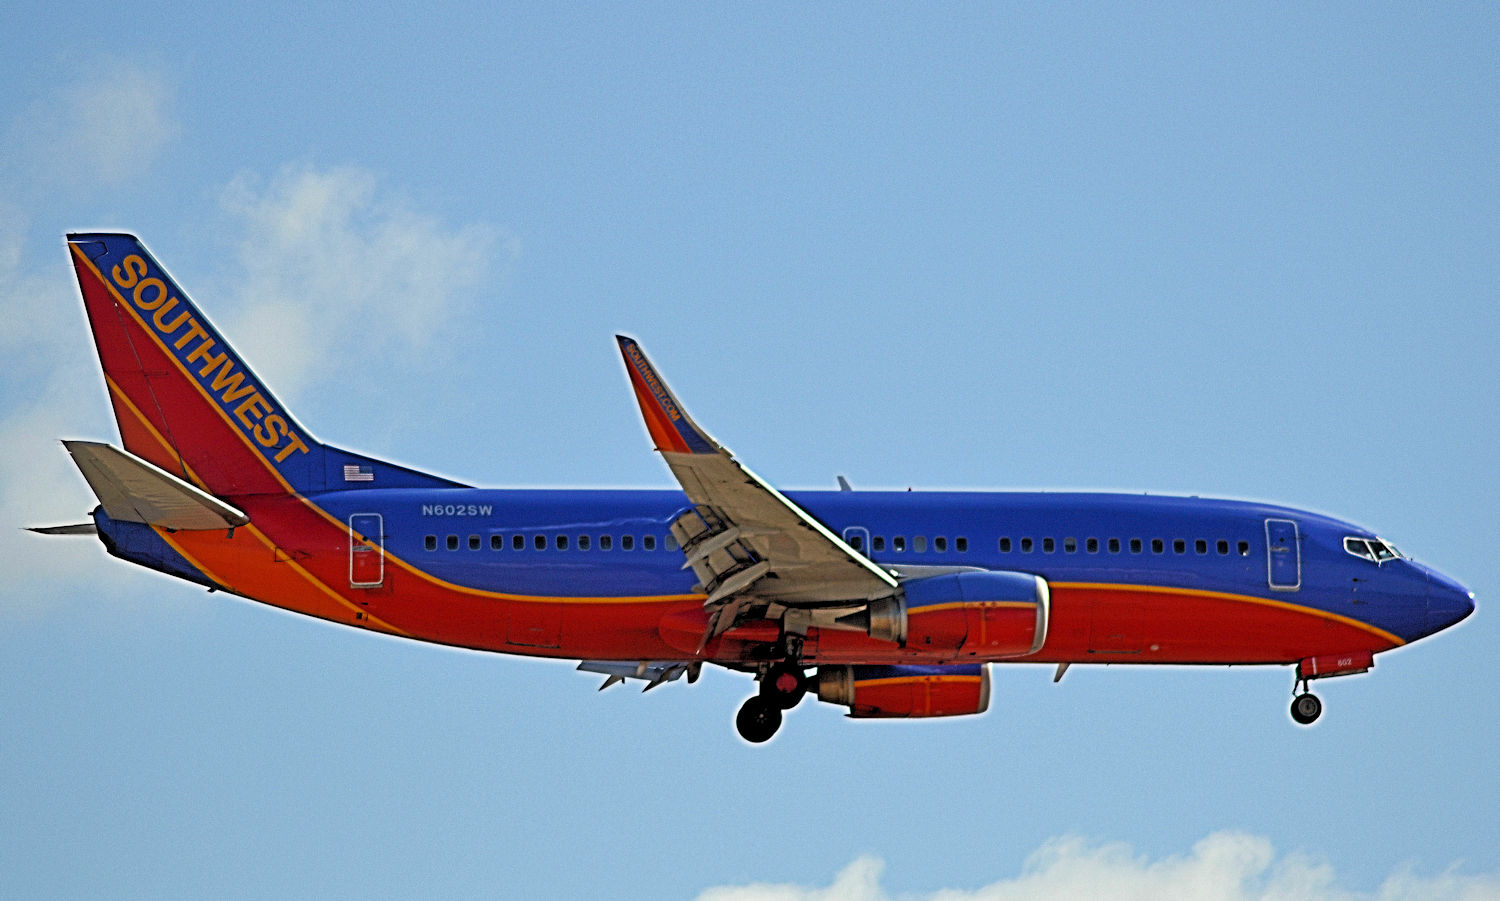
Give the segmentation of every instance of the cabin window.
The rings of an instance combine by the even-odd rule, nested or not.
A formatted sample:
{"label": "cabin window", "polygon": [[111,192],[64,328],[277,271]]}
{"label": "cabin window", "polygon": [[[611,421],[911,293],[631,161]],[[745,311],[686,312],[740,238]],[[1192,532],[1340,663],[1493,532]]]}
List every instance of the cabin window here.
{"label": "cabin window", "polygon": [[1093,554],[1098,552],[1099,548],[1099,543],[1097,538],[1090,537],[1086,541],[1086,549],[1088,553]]}
{"label": "cabin window", "polygon": [[885,541],[884,536],[877,536],[872,537],[872,550],[875,552],[883,552],[885,549]]}
{"label": "cabin window", "polygon": [[1203,555],[1208,553],[1208,545],[1206,540],[1202,539],[1197,539],[1195,542],[1195,550],[1198,555]]}
{"label": "cabin window", "polygon": [[1143,549],[1143,543],[1141,539],[1137,538],[1132,538],[1130,541],[1130,549],[1131,553],[1136,554],[1142,553]]}
{"label": "cabin window", "polygon": [[999,539],[999,550],[1003,553],[1010,553],[1012,548],[1012,542],[1010,537],[1003,537]]}
{"label": "cabin window", "polygon": [[437,535],[426,535],[424,541],[424,546],[427,551],[435,551],[437,548]]}
{"label": "cabin window", "polygon": [[1031,553],[1034,548],[1034,543],[1032,537],[1024,537],[1020,539],[1019,546],[1021,553]]}
{"label": "cabin window", "polygon": [[1229,555],[1229,541],[1221,539],[1217,541],[1216,546],[1217,553],[1221,555]]}
{"label": "cabin window", "polygon": [[490,537],[490,546],[492,550],[499,550],[503,549],[503,536],[498,534],[492,534]]}
{"label": "cabin window", "polygon": [[631,551],[634,547],[634,537],[628,534],[621,536],[621,551]]}
{"label": "cabin window", "polygon": [[1153,538],[1151,544],[1153,554],[1162,554],[1165,550],[1165,544],[1163,539],[1159,538]]}
{"label": "cabin window", "polygon": [[1063,545],[1065,553],[1076,553],[1078,549],[1078,543],[1076,537],[1065,537]]}
{"label": "cabin window", "polygon": [[1110,553],[1120,553],[1121,549],[1121,541],[1117,538],[1110,538],[1108,545]]}
{"label": "cabin window", "polygon": [[468,538],[468,548],[471,550],[479,550],[481,546],[481,540],[479,535],[470,535]]}
{"label": "cabin window", "polygon": [[1249,556],[1250,550],[1250,542],[1242,540],[1238,542],[1237,549],[1240,556],[1244,557]]}
{"label": "cabin window", "polygon": [[940,553],[946,552],[947,548],[947,538],[939,536],[934,538],[934,551]]}
{"label": "cabin window", "polygon": [[857,532],[850,535],[848,541],[849,545],[854,549],[858,551],[863,551],[863,536]]}
{"label": "cabin window", "polygon": [[917,553],[925,553],[927,549],[927,540],[925,536],[915,536],[913,539],[913,551]]}
{"label": "cabin window", "polygon": [[577,546],[579,550],[586,551],[590,549],[591,545],[590,536],[585,534],[577,536]]}
{"label": "cabin window", "polygon": [[1186,541],[1183,539],[1174,539],[1173,544],[1173,551],[1177,554],[1184,554],[1186,551]]}
{"label": "cabin window", "polygon": [[892,548],[893,552],[904,552],[906,549],[906,543],[905,536],[894,536],[892,539]]}
{"label": "cabin window", "polygon": [[1055,539],[1051,537],[1046,537],[1043,539],[1042,546],[1043,552],[1048,553],[1054,553],[1056,546]]}
{"label": "cabin window", "polygon": [[677,540],[673,535],[669,534],[664,537],[664,548],[667,550],[677,550],[679,547]]}
{"label": "cabin window", "polygon": [[648,551],[652,551],[656,550],[656,536],[647,534],[642,539],[643,550]]}
{"label": "cabin window", "polygon": [[966,537],[959,536],[955,540],[955,548],[957,552],[964,553],[968,551],[968,542]]}
{"label": "cabin window", "polygon": [[450,535],[446,539],[446,548],[450,551],[457,551],[459,544],[459,540],[457,535]]}
{"label": "cabin window", "polygon": [[525,546],[525,540],[522,534],[516,533],[518,534],[513,534],[511,543],[513,550],[518,551],[524,550]]}
{"label": "cabin window", "polygon": [[602,551],[608,551],[612,549],[612,536],[607,534],[599,536],[599,549]]}
{"label": "cabin window", "polygon": [[534,548],[538,551],[542,551],[546,549],[547,545],[545,536],[539,534],[534,537]]}

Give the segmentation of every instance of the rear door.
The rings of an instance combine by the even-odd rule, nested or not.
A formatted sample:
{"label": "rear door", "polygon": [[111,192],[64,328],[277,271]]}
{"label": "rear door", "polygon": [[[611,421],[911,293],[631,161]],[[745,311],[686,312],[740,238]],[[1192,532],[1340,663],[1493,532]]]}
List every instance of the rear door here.
{"label": "rear door", "polygon": [[1266,519],[1265,524],[1268,560],[1268,581],[1270,589],[1280,591],[1297,591],[1300,587],[1300,544],[1297,523],[1291,520],[1279,519]]}
{"label": "rear door", "polygon": [[349,519],[349,585],[354,588],[374,588],[383,585],[383,521],[380,514],[372,513],[352,514]]}

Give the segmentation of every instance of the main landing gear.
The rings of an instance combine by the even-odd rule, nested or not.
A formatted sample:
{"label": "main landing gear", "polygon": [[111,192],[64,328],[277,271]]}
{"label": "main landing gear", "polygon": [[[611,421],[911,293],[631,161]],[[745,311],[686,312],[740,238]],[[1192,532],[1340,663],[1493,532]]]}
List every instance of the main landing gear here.
{"label": "main landing gear", "polygon": [[782,712],[796,706],[808,692],[808,679],[804,669],[790,661],[780,661],[770,666],[761,676],[759,692],[744,703],[736,716],[736,727],[742,738],[751,743],[761,743],[770,739],[780,727],[783,717]]}
{"label": "main landing gear", "polygon": [[1309,725],[1320,717],[1323,707],[1321,700],[1309,691],[1306,679],[1299,679],[1300,694],[1294,687],[1294,697],[1291,704],[1290,713],[1295,722],[1301,725]]}

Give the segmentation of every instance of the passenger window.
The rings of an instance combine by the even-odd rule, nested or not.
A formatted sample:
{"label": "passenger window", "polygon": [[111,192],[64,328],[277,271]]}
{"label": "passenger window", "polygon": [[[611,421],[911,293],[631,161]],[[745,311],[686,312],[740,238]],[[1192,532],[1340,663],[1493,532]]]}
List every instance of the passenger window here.
{"label": "passenger window", "polygon": [[492,550],[501,550],[503,547],[503,537],[498,534],[492,534],[490,537],[490,546]]}
{"label": "passenger window", "polygon": [[1077,539],[1074,537],[1065,537],[1064,542],[1064,551],[1067,553],[1076,553],[1078,549]]}
{"label": "passenger window", "polygon": [[1154,538],[1152,541],[1152,552],[1155,554],[1162,554],[1165,550],[1164,540],[1159,538]]}
{"label": "passenger window", "polygon": [[586,535],[579,535],[577,539],[577,546],[579,550],[584,551],[589,550],[591,545],[590,536]]}
{"label": "passenger window", "polygon": [[1111,553],[1119,553],[1121,550],[1121,544],[1119,538],[1110,538],[1108,544],[1110,554]]}
{"label": "passenger window", "polygon": [[1053,537],[1045,537],[1042,544],[1042,548],[1045,553],[1054,553],[1056,545]]}
{"label": "passenger window", "polygon": [[939,553],[947,552],[947,541],[945,537],[934,537],[934,550]]}
{"label": "passenger window", "polygon": [[1217,541],[1216,548],[1218,554],[1223,555],[1229,555],[1229,541],[1221,539]]}
{"label": "passenger window", "polygon": [[885,540],[883,536],[877,536],[872,537],[872,546],[873,552],[883,552],[885,549]]}
{"label": "passenger window", "polygon": [[913,539],[913,551],[917,553],[925,553],[927,549],[927,540],[925,536],[915,536]]}
{"label": "passenger window", "polygon": [[852,548],[858,551],[863,551],[863,539],[862,535],[858,533],[854,533],[849,538],[849,543]]}
{"label": "passenger window", "polygon": [[607,534],[599,536],[599,549],[602,551],[608,551],[612,549],[612,536]]}
{"label": "passenger window", "polygon": [[1207,554],[1208,550],[1207,540],[1202,539],[1197,539],[1195,542],[1195,549],[1197,554],[1202,555]]}
{"label": "passenger window", "polygon": [[446,539],[446,546],[449,551],[456,551],[459,546],[459,540],[457,535],[449,535]]}
{"label": "passenger window", "polygon": [[1237,549],[1240,556],[1249,556],[1250,549],[1250,545],[1248,541],[1242,541],[1244,540],[1238,542]]}
{"label": "passenger window", "polygon": [[1033,539],[1030,537],[1023,537],[1020,541],[1020,550],[1024,553],[1031,553],[1033,550]]}
{"label": "passenger window", "polygon": [[516,551],[524,550],[525,544],[524,536],[518,533],[519,534],[513,534],[511,541],[512,549]]}
{"label": "passenger window", "polygon": [[648,551],[654,551],[656,548],[656,536],[648,534],[642,537],[643,550]]}
{"label": "passenger window", "polygon": [[633,550],[634,544],[634,537],[628,534],[621,536],[621,551],[629,551]]}
{"label": "passenger window", "polygon": [[435,551],[437,548],[437,535],[426,535],[424,541],[424,546],[427,551]]}
{"label": "passenger window", "polygon": [[539,534],[534,537],[534,548],[538,551],[542,551],[546,549],[547,545],[545,536]]}
{"label": "passenger window", "polygon": [[957,552],[964,553],[968,551],[968,542],[966,537],[959,536],[955,540],[955,548]]}
{"label": "passenger window", "polygon": [[471,550],[479,550],[481,546],[481,538],[477,535],[470,535],[468,538],[468,548]]}
{"label": "passenger window", "polygon": [[1130,549],[1131,553],[1136,554],[1142,553],[1143,549],[1143,544],[1141,539],[1137,538],[1132,538],[1130,541]]}
{"label": "passenger window", "polygon": [[679,546],[676,538],[673,535],[669,534],[664,539],[664,546],[666,550],[677,550]]}
{"label": "passenger window", "polygon": [[1186,552],[1186,541],[1183,539],[1174,539],[1173,544],[1173,553],[1182,554]]}
{"label": "passenger window", "polygon": [[905,536],[894,536],[892,539],[892,548],[893,552],[904,552],[906,549]]}
{"label": "passenger window", "polygon": [[1011,553],[1012,543],[1010,537],[1003,537],[999,539],[999,550],[1003,553]]}
{"label": "passenger window", "polygon": [[1086,549],[1088,553],[1093,554],[1098,552],[1099,548],[1099,543],[1097,538],[1090,537],[1086,541]]}

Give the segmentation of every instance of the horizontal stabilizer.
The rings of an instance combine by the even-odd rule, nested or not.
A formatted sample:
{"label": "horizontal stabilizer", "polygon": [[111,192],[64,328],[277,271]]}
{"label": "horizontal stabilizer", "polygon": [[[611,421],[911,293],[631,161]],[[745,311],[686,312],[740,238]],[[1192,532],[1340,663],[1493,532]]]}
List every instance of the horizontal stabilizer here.
{"label": "horizontal stabilizer", "polygon": [[93,522],[43,527],[27,527],[27,530],[35,533],[47,535],[97,535],[97,527]]}
{"label": "horizontal stabilizer", "polygon": [[103,443],[83,441],[63,441],[64,444],[110,518],[118,521],[135,522],[176,530],[202,530],[225,529],[248,524],[249,518],[244,513],[131,453]]}

